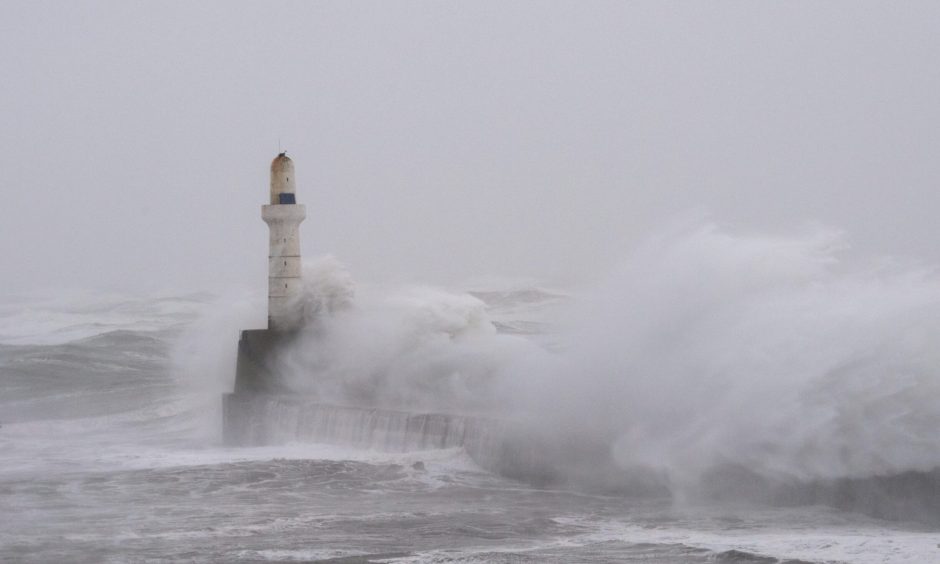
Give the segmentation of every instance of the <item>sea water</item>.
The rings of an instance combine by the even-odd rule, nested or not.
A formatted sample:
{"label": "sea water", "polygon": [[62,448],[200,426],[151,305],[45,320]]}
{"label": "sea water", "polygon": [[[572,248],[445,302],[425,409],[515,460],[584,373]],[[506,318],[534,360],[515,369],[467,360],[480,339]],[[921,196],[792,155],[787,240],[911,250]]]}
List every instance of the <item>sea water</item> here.
{"label": "sea water", "polygon": [[[334,328],[317,328],[320,350],[295,350],[288,362],[304,391],[335,399],[396,403],[419,411],[435,403],[470,410],[526,410],[536,418],[554,398],[526,387],[527,400],[511,396],[530,383],[500,379],[537,368],[555,379],[565,370],[584,384],[551,381],[559,390],[587,390],[558,405],[560,426],[588,399],[599,411],[568,427],[602,436],[624,468],[657,461],[675,488],[672,495],[636,495],[573,483],[537,486],[486,472],[458,445],[428,450],[388,449],[353,441],[348,445],[286,440],[282,444],[245,448],[225,447],[221,440],[220,394],[231,389],[237,331],[263,315],[258,295],[135,297],[87,294],[7,296],[0,310],[0,560],[14,562],[756,562],[926,563],[940,560],[937,523],[912,514],[886,520],[817,503],[777,505],[742,499],[690,495],[700,466],[711,458],[748,466],[766,479],[860,477],[877,470],[931,470],[937,445],[919,433],[935,414],[924,395],[935,391],[929,346],[932,324],[908,312],[934,306],[933,281],[909,270],[847,275],[793,242],[769,241],[779,261],[753,269],[767,250],[753,241],[732,243],[707,230],[682,235],[683,246],[655,254],[669,264],[643,264],[647,277],[626,273],[629,291],[643,299],[626,303],[633,316],[611,340],[635,341],[612,351],[597,336],[617,308],[557,314],[563,304],[581,299],[532,287],[478,287],[467,293],[412,288],[378,300],[362,299]],[[678,397],[679,371],[693,370],[749,401],[735,412],[717,396]],[[624,376],[626,392],[590,373],[598,365],[613,373],[634,370],[657,376],[654,382]],[[717,244],[735,247],[717,271],[688,258],[714,252]],[[692,280],[664,276],[675,265],[694,271],[705,291],[691,292]],[[684,414],[647,405],[661,394],[675,394]],[[848,293],[868,295],[873,312],[857,313]],[[745,341],[753,356],[731,359],[735,339]],[[655,289],[673,296],[671,304],[650,303]],[[759,412],[770,409],[766,394],[776,395],[783,413]],[[749,370],[762,384],[744,387],[738,379]],[[773,374],[755,374],[762,367],[793,359]],[[596,397],[614,394],[624,414]],[[553,327],[552,319],[571,319],[570,330]],[[896,339],[871,334],[885,324]],[[881,445],[881,453],[858,449],[861,444]],[[854,366],[842,361],[867,348]],[[359,363],[338,361],[354,350]],[[819,452],[805,446],[813,432]],[[806,390],[821,390],[810,402]],[[352,340],[366,330],[372,338]]]}

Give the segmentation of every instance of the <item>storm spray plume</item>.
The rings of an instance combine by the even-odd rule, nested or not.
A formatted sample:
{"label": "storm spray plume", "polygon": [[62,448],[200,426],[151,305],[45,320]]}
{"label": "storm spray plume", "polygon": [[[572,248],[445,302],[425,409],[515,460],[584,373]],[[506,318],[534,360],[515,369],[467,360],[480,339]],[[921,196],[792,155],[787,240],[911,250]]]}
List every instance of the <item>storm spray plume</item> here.
{"label": "storm spray plume", "polygon": [[611,458],[624,472],[642,469],[663,476],[675,492],[693,490],[716,469],[734,467],[776,482],[861,478],[927,470],[940,466],[940,446],[934,432],[940,419],[937,339],[940,335],[940,284],[933,269],[884,260],[864,262],[845,258],[847,246],[841,232],[817,227],[795,236],[734,236],[705,221],[663,230],[640,246],[614,275],[573,299],[557,322],[557,347],[549,350],[524,337],[499,333],[485,303],[473,296],[430,288],[354,289],[351,276],[331,257],[306,268],[306,328],[280,362],[293,388],[338,405],[368,405],[399,409],[480,414],[519,422],[566,443],[600,445],[593,454]]}
{"label": "storm spray plume", "polygon": [[716,467],[734,465],[769,478],[807,480],[888,475],[910,470],[928,470],[940,466],[940,446],[935,431],[940,420],[940,356],[936,344],[940,336],[940,281],[932,269],[883,261],[858,265],[839,258],[845,244],[842,234],[821,228],[791,237],[731,236],[708,222],[654,238],[641,247],[615,275],[583,297],[566,331],[567,349],[548,364],[536,364],[504,382],[521,407],[541,413],[559,428],[600,436],[609,442],[614,458],[623,466],[644,466],[666,470],[674,484],[692,484]]}
{"label": "storm spray plume", "polygon": [[314,394],[322,400],[343,405],[365,405],[416,410],[478,412],[494,413],[494,407],[507,405],[494,395],[496,381],[508,376],[507,368],[515,359],[538,354],[539,348],[522,337],[498,333],[484,302],[472,295],[428,287],[372,288],[355,288],[350,275],[340,263],[330,256],[306,266],[304,276],[306,287],[302,305],[307,321],[299,337],[279,358],[278,371],[286,375],[290,387],[299,392]]}

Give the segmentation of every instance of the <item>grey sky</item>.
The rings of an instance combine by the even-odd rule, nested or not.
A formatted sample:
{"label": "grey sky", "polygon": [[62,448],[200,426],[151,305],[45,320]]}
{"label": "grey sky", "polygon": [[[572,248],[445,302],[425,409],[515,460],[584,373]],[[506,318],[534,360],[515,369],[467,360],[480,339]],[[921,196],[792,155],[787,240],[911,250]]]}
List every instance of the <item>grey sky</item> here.
{"label": "grey sky", "polygon": [[307,205],[308,218],[301,228],[305,255],[333,253],[361,279],[452,283],[483,275],[527,276],[558,284],[588,280],[614,265],[641,236],[677,212],[700,206],[732,229],[782,231],[812,220],[847,229],[855,248],[940,261],[940,194],[940,4],[933,2],[257,2],[5,2],[0,3],[0,251],[3,257],[1,292],[64,286],[136,290],[265,286],[267,239],[259,208],[267,196],[267,168],[280,142],[297,163],[299,200]]}

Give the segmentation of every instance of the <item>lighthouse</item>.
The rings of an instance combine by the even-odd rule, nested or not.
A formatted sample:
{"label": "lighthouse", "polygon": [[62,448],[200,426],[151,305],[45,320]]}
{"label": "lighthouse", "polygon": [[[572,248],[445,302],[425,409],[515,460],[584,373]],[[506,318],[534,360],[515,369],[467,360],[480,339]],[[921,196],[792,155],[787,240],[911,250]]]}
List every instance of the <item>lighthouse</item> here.
{"label": "lighthouse", "polygon": [[437,413],[417,413],[379,408],[372,405],[340,407],[323,402],[329,399],[304,391],[305,386],[297,386],[297,376],[317,378],[323,366],[298,366],[290,351],[299,344],[310,346],[311,340],[298,331],[303,320],[301,257],[298,226],[305,218],[305,206],[296,203],[296,178],[292,160],[282,152],[271,163],[270,203],[262,206],[262,217],[269,227],[268,327],[242,330],[238,344],[233,391],[223,395],[223,440],[226,445],[259,446],[294,440],[353,445],[373,445],[383,450],[462,448],[483,466],[508,471],[513,478],[527,476],[515,458],[506,463],[492,457],[498,453],[520,452],[522,461],[548,459],[523,448],[524,440],[513,437],[511,442],[502,437],[504,426],[484,419]]}
{"label": "lighthouse", "polygon": [[270,204],[262,206],[262,218],[269,227],[268,286],[268,329],[273,331],[288,332],[299,328],[303,314],[300,302],[303,289],[299,229],[299,225],[306,217],[305,206],[296,202],[296,181],[293,162],[285,153],[281,153],[271,162],[270,179]]}

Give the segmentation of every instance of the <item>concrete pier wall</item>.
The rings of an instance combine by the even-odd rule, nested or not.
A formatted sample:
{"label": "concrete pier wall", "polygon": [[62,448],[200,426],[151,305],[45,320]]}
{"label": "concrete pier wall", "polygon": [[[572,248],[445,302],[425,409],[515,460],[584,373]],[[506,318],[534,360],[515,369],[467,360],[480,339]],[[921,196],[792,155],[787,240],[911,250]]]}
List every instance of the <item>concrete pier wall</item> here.
{"label": "concrete pier wall", "polygon": [[234,392],[223,397],[223,426],[225,443],[234,446],[258,446],[300,442],[337,444],[388,452],[401,452],[462,447],[481,468],[509,477],[540,485],[578,482],[605,489],[628,489],[642,493],[662,490],[659,478],[634,473],[627,475],[612,462],[608,445],[602,441],[591,442],[580,436],[571,436],[543,424],[501,418],[449,413],[419,413],[369,406],[342,406],[325,403],[320,398],[298,394],[287,385],[278,369],[277,359],[296,337],[296,333],[267,330],[245,330],[239,341]]}
{"label": "concrete pier wall", "polygon": [[477,417],[434,413],[412,413],[396,410],[330,405],[319,402],[316,398],[285,394],[233,393],[223,397],[225,444],[237,446],[256,446],[302,442],[344,445],[385,452],[406,452],[437,449],[462,448],[482,468],[507,476],[537,483],[549,483],[556,480],[555,470],[546,457],[547,451],[520,429],[502,421]]}

